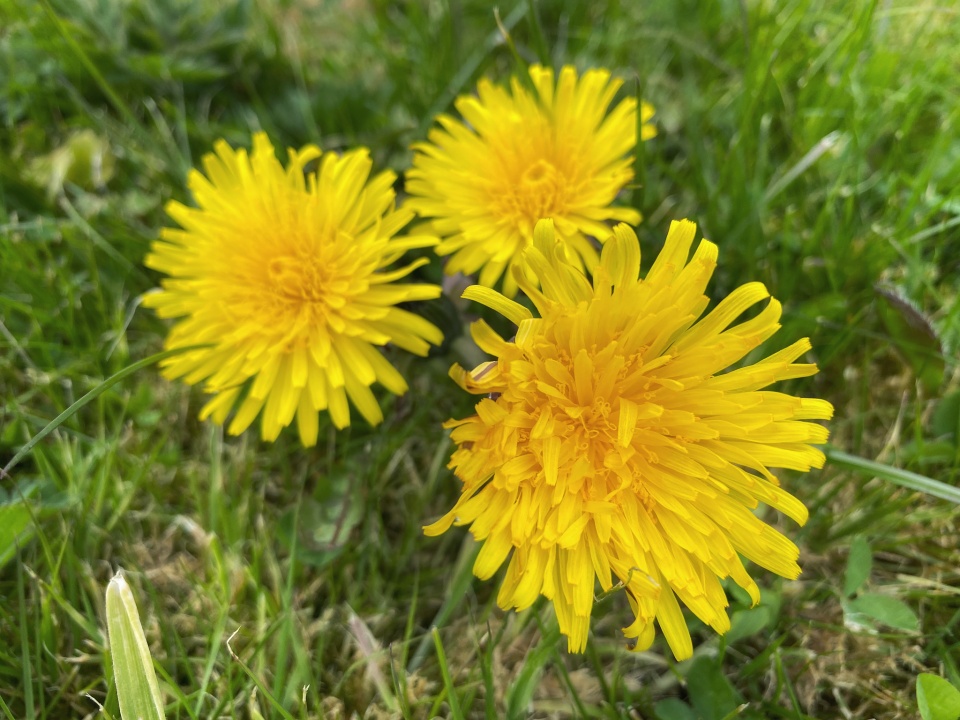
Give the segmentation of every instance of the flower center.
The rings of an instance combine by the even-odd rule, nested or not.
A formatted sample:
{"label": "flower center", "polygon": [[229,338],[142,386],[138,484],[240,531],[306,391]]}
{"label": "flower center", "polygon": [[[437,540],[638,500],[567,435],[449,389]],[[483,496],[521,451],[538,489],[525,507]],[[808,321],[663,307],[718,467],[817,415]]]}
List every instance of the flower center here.
{"label": "flower center", "polygon": [[[636,376],[636,372],[643,362],[643,353],[625,350],[614,340],[599,349],[594,345],[589,350],[594,373],[585,381],[587,397],[578,388],[577,368],[571,352],[557,350],[553,358],[557,363],[550,368],[542,364],[536,375],[563,397],[538,395],[538,401],[548,407],[556,422],[553,434],[560,437],[565,445],[574,449],[574,458],[587,460],[594,468],[587,478],[575,482],[575,487],[585,500],[610,499],[622,492],[627,492],[649,510],[653,511],[653,500],[637,469],[656,461],[656,447],[634,442],[622,445],[619,437],[620,399],[624,390],[628,398],[641,405],[652,397],[648,384]],[[647,420],[641,419],[635,425],[636,431],[662,434],[655,426],[649,426]],[[634,480],[626,485],[624,481],[625,476],[633,476]]]}
{"label": "flower center", "polygon": [[526,168],[502,199],[502,214],[511,218],[525,237],[532,237],[533,226],[542,218],[551,218],[565,211],[567,203],[567,180],[561,172],[547,160],[539,159]]}
{"label": "flower center", "polygon": [[582,412],[578,421],[574,426],[575,435],[584,447],[587,455],[598,465],[602,467],[604,455],[616,444],[617,436],[617,428],[609,418],[612,408],[610,402],[603,398],[598,398],[589,406],[581,408]]}
{"label": "flower center", "polygon": [[[284,345],[289,344],[294,336],[299,337],[298,343],[302,343],[307,336],[303,332],[308,328],[319,330],[330,325],[335,319],[337,308],[344,305],[345,284],[336,267],[311,254],[295,252],[276,256],[264,261],[264,284],[259,299],[253,299],[253,304],[262,332],[273,331],[287,339],[277,341]],[[252,294],[257,292],[252,286],[248,291]]]}
{"label": "flower center", "polygon": [[327,276],[315,258],[306,256],[279,256],[271,259],[268,264],[268,276],[270,284],[270,290],[275,297],[289,303],[301,304],[306,303],[311,304],[324,302]]}

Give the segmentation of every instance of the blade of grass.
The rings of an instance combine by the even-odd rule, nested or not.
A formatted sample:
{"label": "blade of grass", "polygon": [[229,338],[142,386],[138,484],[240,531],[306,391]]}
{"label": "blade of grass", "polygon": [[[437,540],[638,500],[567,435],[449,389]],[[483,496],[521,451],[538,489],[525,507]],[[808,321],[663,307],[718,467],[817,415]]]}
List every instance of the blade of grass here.
{"label": "blade of grass", "polygon": [[[190,717],[199,717],[203,708],[203,704],[208,696],[208,690],[218,657],[218,653],[211,652],[206,661],[195,705]],[[228,619],[227,606],[222,606],[211,639],[210,647],[219,647],[224,635]]]}
{"label": "blade of grass", "polygon": [[480,666],[484,688],[484,708],[486,720],[496,720],[497,716],[495,689],[492,667],[493,659],[493,653],[496,646],[494,643],[488,643],[486,648],[480,653],[478,653]]}
{"label": "blade of grass", "polygon": [[569,695],[577,709],[577,716],[585,718],[590,716],[580,697],[579,693],[572,680],[563,660],[558,644],[554,644],[554,654],[552,660],[552,664],[562,679]]}
{"label": "blade of grass", "polygon": [[794,165],[790,168],[780,177],[771,183],[764,195],[764,202],[769,202],[778,195],[801,175],[814,165],[821,157],[840,143],[844,137],[842,132],[834,130],[825,136]]}
{"label": "blade of grass", "polygon": [[533,44],[539,60],[542,65],[546,66],[550,66],[550,53],[545,38],[545,36],[536,4],[536,0],[527,0],[528,16],[528,20],[530,27]]}
{"label": "blade of grass", "polygon": [[444,92],[433,104],[423,119],[418,130],[418,136],[425,136],[437,115],[446,111],[455,98],[459,95],[470,80],[484,62],[488,61],[491,53],[503,39],[502,32],[504,28],[508,31],[514,27],[524,15],[524,7],[521,2],[498,24],[498,28],[490,33],[483,45],[472,54],[453,77]]}
{"label": "blade of grass", "polygon": [[15,719],[8,707],[0,695],[0,709],[2,709],[6,718],[9,720],[15,720]]}
{"label": "blade of grass", "polygon": [[448,698],[448,702],[452,717],[456,720],[463,720],[464,716],[460,707],[453,683],[446,657],[440,637],[438,628],[434,626],[431,631],[438,659],[439,666]]}
{"label": "blade of grass", "polygon": [[[470,589],[473,577],[473,566],[482,545],[473,542],[472,537],[467,536],[464,540],[454,573],[443,603],[433,621],[432,626],[443,627],[452,614],[459,606]],[[408,672],[413,672],[419,668],[426,656],[429,646],[429,638],[425,636],[417,648],[408,666]]]}
{"label": "blade of grass", "polygon": [[140,370],[167,358],[205,346],[199,345],[173,349],[154,354],[123,369],[106,379],[67,408],[28,441],[0,471],[0,478],[8,477],[9,471],[33,449],[36,445],[88,403],[98,397],[114,385]]}
{"label": "blade of grass", "polygon": [[49,0],[41,0],[42,5],[63,39],[71,49],[116,110],[131,127],[139,128],[140,124],[129,107],[117,94],[101,73],[95,64],[73,36],[67,29],[59,16],[52,6]]}
{"label": "blade of grass", "polygon": [[541,624],[542,635],[537,647],[525,658],[523,666],[517,677],[506,693],[505,703],[507,708],[506,715],[510,720],[526,717],[529,713],[534,692],[547,665],[556,652],[556,647],[560,638],[559,626],[554,622],[545,630]]}
{"label": "blade of grass", "polygon": [[854,471],[864,475],[878,477],[906,488],[921,492],[960,505],[960,488],[955,487],[922,475],[852,455],[828,446],[824,451],[830,463],[836,467]]}
{"label": "blade of grass", "polygon": [[348,615],[347,625],[365,665],[365,676],[372,683],[388,711],[396,713],[399,709],[399,704],[393,694],[380,666],[380,662],[384,655],[379,643],[369,628],[348,604],[346,608]]}
{"label": "blade of grass", "polygon": [[106,607],[107,627],[115,681],[122,719],[135,718],[145,720],[161,720],[165,717],[163,701],[153,664],[153,660],[146,640],[133,594],[122,573],[118,572],[108,585],[106,593]]}
{"label": "blade of grass", "polygon": [[[121,253],[86,220],[82,216],[65,195],[60,198],[59,205],[68,217],[77,225],[84,235],[94,246],[123,267],[126,273],[138,275],[142,279],[146,280],[148,274],[139,266],[132,262]],[[96,269],[96,265],[91,262],[91,268]]]}
{"label": "blade of grass", "polygon": [[237,663],[245,674],[254,684],[259,692],[280,715],[286,720],[296,720],[296,718],[283,707],[270,692],[266,686],[239,657],[233,650],[230,644],[239,631],[238,629],[224,642],[233,661]]}
{"label": "blade of grass", "polygon": [[23,686],[25,713],[26,717],[34,717],[33,682],[30,651],[28,644],[28,637],[26,621],[27,604],[25,602],[25,595],[23,579],[23,563],[17,562],[17,591],[18,595],[22,666]]}
{"label": "blade of grass", "polygon": [[[529,67],[520,54],[517,48],[514,40],[509,30],[500,17],[499,8],[494,8],[494,15],[497,26],[504,43],[509,50],[514,62],[516,77],[520,82],[531,94],[538,104],[541,104],[541,99],[538,91],[529,72]],[[517,9],[522,9],[522,3]]]}
{"label": "blade of grass", "polygon": [[416,621],[416,611],[418,607],[418,601],[420,586],[420,575],[418,570],[415,575],[413,589],[409,603],[409,610],[403,638],[401,661],[401,665],[405,667],[407,662],[407,657],[414,632]]}
{"label": "blade of grass", "polygon": [[634,187],[632,195],[632,207],[638,211],[643,212],[645,205],[647,178],[645,155],[645,144],[642,140],[643,118],[643,104],[646,83],[644,75],[638,70],[636,78],[636,87],[635,91],[636,105],[636,145],[634,157]]}

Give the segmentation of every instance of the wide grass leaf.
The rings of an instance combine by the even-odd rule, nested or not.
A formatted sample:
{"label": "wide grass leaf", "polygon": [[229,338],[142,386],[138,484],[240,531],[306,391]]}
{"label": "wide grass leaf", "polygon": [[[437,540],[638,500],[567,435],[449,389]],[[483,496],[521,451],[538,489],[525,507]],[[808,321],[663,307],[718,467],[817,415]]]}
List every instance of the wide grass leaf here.
{"label": "wide grass leaf", "polygon": [[154,668],[151,654],[145,638],[133,594],[122,575],[118,573],[109,583],[106,594],[107,625],[118,698],[122,720],[165,720],[163,702]]}
{"label": "wide grass leaf", "polygon": [[0,506],[0,569],[16,555],[18,548],[32,536],[33,532],[30,513],[25,501],[22,500]]}

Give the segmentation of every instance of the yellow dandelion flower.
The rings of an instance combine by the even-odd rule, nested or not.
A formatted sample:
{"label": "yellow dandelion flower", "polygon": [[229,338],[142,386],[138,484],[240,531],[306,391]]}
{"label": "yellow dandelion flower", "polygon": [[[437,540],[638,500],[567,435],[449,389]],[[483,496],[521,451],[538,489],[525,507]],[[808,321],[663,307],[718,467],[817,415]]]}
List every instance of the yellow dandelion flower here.
{"label": "yellow dandelion flower", "polygon": [[592,284],[566,256],[549,220],[539,222],[518,281],[541,315],[488,288],[473,285],[463,296],[495,309],[518,326],[515,340],[505,341],[481,320],[471,328],[478,345],[496,358],[469,372],[455,365],[450,374],[466,391],[483,396],[473,417],[448,422],[456,448],[450,464],[463,483],[462,496],[448,515],[424,529],[429,536],[445,532],[452,524],[467,525],[482,547],[473,570],[482,580],[491,577],[513,551],[497,601],[502,608],[524,609],[542,595],[551,600],[571,652],[585,649],[596,581],[605,592],[620,579],[636,619],[624,632],[641,650],[651,646],[656,619],[678,661],[692,655],[692,644],[680,602],[720,634],[730,629],[721,579],[731,578],[758,603],[760,594],[740,556],[787,578],[799,576],[798,547],[751,512],[761,501],[803,524],[808,514],[803,504],[781,488],[770,467],[805,471],[823,465],[824,455],[810,444],[826,442],[828,430],[813,421],[832,417],[830,403],[763,390],[776,381],[813,375],[817,366],[794,362],[811,347],[806,338],[754,364],[722,373],[778,330],[781,305],[773,299],[753,318],[733,324],[748,307],[770,297],[762,283],[742,285],[701,319],[709,300],[703,293],[716,265],[717,247],[704,239],[688,263],[696,228],[689,220],[672,224],[663,250],[644,279],[639,281],[640,255],[636,234],[621,223],[604,247]]}
{"label": "yellow dandelion flower", "polygon": [[[564,66],[555,85],[553,69],[535,66],[528,70],[536,95],[514,77],[509,91],[484,79],[479,82],[476,96],[460,96],[455,104],[463,121],[442,114],[437,120],[440,126],[429,133],[429,142],[416,144],[413,165],[407,174],[408,205],[424,218],[431,218],[432,230],[443,238],[436,251],[441,255],[453,254],[446,266],[447,274],[480,272],[478,283],[493,288],[505,271],[518,263],[521,251],[530,244],[537,221],[551,217],[575,267],[591,271],[600,259],[588,235],[603,242],[612,234],[606,220],[620,220],[635,224],[641,219],[637,210],[610,206],[619,192],[633,178],[632,157],[637,131],[636,99],[628,97],[607,112],[622,83],[604,69],[591,69],[578,78],[575,68]],[[511,271],[504,276],[503,294],[513,298],[518,287]],[[640,113],[644,123],[653,116],[653,108],[644,102]],[[653,126],[642,125],[642,141],[657,134]]]}
{"label": "yellow dandelion flower", "polygon": [[[394,208],[393,173],[385,172],[370,178],[371,162],[366,148],[340,154],[324,153],[313,144],[289,153],[289,165],[284,169],[265,133],[254,135],[252,154],[221,141],[203,159],[204,174],[193,170],[187,181],[198,208],[171,201],[166,211],[183,229],[164,228],[144,264],[169,276],[161,281],[162,290],[147,295],[144,302],[164,318],[178,318],[165,341],[168,349],[207,344],[165,360],[164,376],[201,384],[213,397],[199,414],[221,425],[235,407],[229,433],[240,434],[261,414],[261,437],[271,441],[296,417],[300,438],[308,447],[317,441],[319,413],[327,409],[336,428],[350,425],[350,403],[373,425],[383,420],[382,412],[370,388],[375,381],[397,395],[406,392],[407,383],[376,347],[391,343],[421,356],[443,339],[440,330],[420,317],[395,306],[399,303],[439,297],[441,288],[426,284],[393,284],[427,261],[422,259],[397,269],[387,269],[409,249],[436,245],[436,238],[424,236],[394,237],[413,217],[412,211]],[[319,159],[318,170],[305,174],[305,165]]]}

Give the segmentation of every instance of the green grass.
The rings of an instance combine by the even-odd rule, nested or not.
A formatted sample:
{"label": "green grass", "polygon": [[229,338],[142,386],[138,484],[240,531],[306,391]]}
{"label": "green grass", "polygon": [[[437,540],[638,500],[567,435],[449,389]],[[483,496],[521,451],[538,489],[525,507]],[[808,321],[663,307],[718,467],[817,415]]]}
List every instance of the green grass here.
{"label": "green grass", "polygon": [[[898,467],[956,487],[960,477],[960,91],[960,12],[948,4],[893,2],[552,2],[502,4],[499,14],[522,60],[611,67],[656,105],[659,136],[643,148],[640,234],[648,264],[672,218],[691,217],[721,249],[714,298],[748,280],[762,280],[785,305],[784,327],[774,344],[810,335],[822,373],[789,389],[833,401],[835,449],[889,466],[884,471],[848,461],[784,481],[812,510],[806,528],[786,530],[801,545],[804,574],[794,583],[758,571],[765,602],[754,610],[732,589],[733,632],[721,640],[693,620],[696,658],[676,665],[661,639],[646,653],[627,653],[619,633],[630,611],[619,593],[599,601],[587,654],[566,655],[547,605],[514,615],[495,608],[496,583],[471,580],[474,544],[462,530],[427,539],[419,528],[449,508],[459,486],[445,466],[451,448],[439,423],[468,413],[472,402],[445,377],[457,343],[424,362],[395,354],[412,392],[385,402],[385,426],[322,431],[319,447],[304,451],[290,432],[266,446],[252,432],[234,439],[196,420],[201,394],[164,381],[148,366],[103,391],[36,444],[0,483],[0,717],[52,719],[120,714],[106,658],[104,591],[115,570],[123,567],[138,601],[171,718],[473,717],[724,718],[743,703],[746,718],[914,718],[916,676],[926,670],[960,685],[960,602],[955,504],[917,491]],[[482,74],[504,79],[516,65],[487,4],[473,0],[384,2],[0,0],[0,466],[5,464],[52,420],[109,377],[160,350],[165,328],[137,299],[158,280],[140,264],[172,198],[187,200],[184,174],[218,137],[243,145],[261,127],[280,145],[370,146],[378,167],[407,168],[410,144]],[[448,332],[461,333],[461,319],[441,307]]]}

